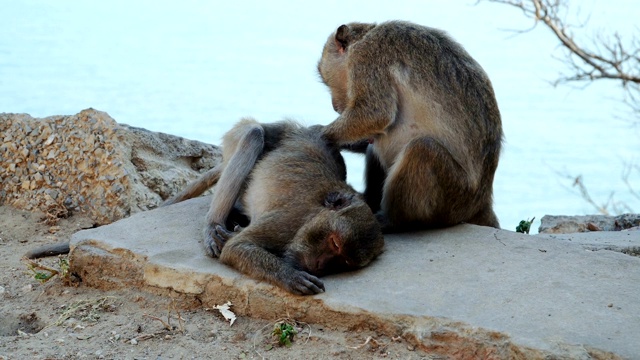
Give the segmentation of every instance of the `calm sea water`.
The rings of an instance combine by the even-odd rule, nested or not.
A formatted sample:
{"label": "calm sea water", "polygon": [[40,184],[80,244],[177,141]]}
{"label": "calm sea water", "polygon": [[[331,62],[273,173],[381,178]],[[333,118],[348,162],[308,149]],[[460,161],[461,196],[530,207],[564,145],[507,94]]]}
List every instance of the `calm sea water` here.
{"label": "calm sea water", "polygon": [[[28,113],[35,117],[76,113],[89,106],[109,113],[116,121],[217,144],[222,134],[242,116],[252,116],[262,121],[274,121],[289,116],[307,124],[328,123],[335,118],[328,92],[319,80],[314,68],[328,34],[340,24],[352,21],[378,22],[393,19],[403,19],[447,30],[481,63],[493,82],[503,118],[506,141],[495,183],[495,206],[503,228],[513,229],[521,219],[548,214],[592,214],[595,210],[580,197],[567,175],[582,175],[595,201],[604,203],[613,191],[615,200],[627,202],[636,212],[640,210],[640,202],[632,197],[621,178],[626,163],[640,163],[640,133],[622,102],[622,92],[615,83],[595,83],[585,88],[549,85],[564,69],[554,37],[543,27],[517,36],[504,29],[523,29],[532,25],[518,10],[502,5],[484,3],[474,6],[475,1],[374,1],[364,2],[329,1],[293,4],[284,1],[254,2],[182,1],[178,2],[128,1],[1,1],[3,24],[0,30],[0,112]],[[619,31],[630,35],[640,10],[640,3],[631,0],[602,3],[582,0],[577,21],[589,19],[586,35]],[[348,155],[349,181],[362,190],[362,157]],[[629,180],[640,190],[640,175],[636,172]]]}

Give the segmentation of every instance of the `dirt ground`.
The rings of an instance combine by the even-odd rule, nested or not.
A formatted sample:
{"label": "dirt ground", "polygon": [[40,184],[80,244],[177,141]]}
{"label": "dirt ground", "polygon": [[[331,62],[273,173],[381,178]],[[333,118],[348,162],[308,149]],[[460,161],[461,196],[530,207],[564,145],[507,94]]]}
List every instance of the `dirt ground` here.
{"label": "dirt ground", "polygon": [[[20,211],[7,206],[0,206],[0,330],[0,360],[11,359],[260,359],[288,358],[293,359],[368,359],[387,358],[410,359],[442,359],[415,349],[401,338],[392,338],[369,331],[327,328],[317,324],[293,323],[298,332],[290,347],[280,346],[271,332],[279,319],[270,321],[241,317],[231,326],[217,310],[199,308],[193,309],[180,308],[170,297],[156,295],[135,289],[123,289],[115,291],[101,291],[78,284],[67,285],[57,276],[41,284],[21,259],[25,252],[40,245],[66,240],[76,231],[93,226],[91,221],[78,215],[59,220],[56,225],[47,224],[45,214]],[[39,261],[45,265],[56,268],[61,260],[57,257],[50,257]]]}

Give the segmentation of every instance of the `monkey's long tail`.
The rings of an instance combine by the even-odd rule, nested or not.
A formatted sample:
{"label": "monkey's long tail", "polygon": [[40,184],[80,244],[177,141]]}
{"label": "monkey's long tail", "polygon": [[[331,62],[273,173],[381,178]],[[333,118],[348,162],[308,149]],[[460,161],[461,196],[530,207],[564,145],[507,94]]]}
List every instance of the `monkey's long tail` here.
{"label": "monkey's long tail", "polygon": [[24,256],[29,259],[34,259],[38,258],[58,255],[65,254],[69,253],[70,249],[69,241],[68,241],[58,243],[45,245],[32,250],[27,252]]}
{"label": "monkey's long tail", "polygon": [[164,202],[161,206],[163,207],[196,197],[200,195],[217,183],[220,177],[222,168],[222,164],[218,164],[213,168],[203,174],[200,178],[189,184],[186,188]]}

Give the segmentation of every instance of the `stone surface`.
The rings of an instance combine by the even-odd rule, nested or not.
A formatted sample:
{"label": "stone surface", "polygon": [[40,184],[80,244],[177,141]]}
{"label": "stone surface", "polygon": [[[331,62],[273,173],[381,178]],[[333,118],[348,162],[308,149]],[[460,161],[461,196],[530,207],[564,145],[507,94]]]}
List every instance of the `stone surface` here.
{"label": "stone surface", "polygon": [[139,213],[110,225],[79,232],[72,237],[71,269],[88,285],[103,288],[135,286],[154,291],[178,292],[199,299],[205,307],[232,301],[235,314],[270,319],[289,317],[302,321],[352,329],[366,327],[391,336],[401,335],[415,346],[447,358],[464,359],[600,359],[639,358],[640,314],[640,258],[608,250],[590,251],[581,243],[603,239],[612,242],[637,241],[640,233],[631,231],[605,232],[587,234],[557,235],[527,235],[471,225],[464,225],[442,230],[386,236],[386,251],[368,267],[356,272],[324,277],[327,292],[313,297],[302,297],[291,295],[276,287],[250,279],[204,255],[201,243],[203,220],[209,199],[204,197],[166,207]]}
{"label": "stone surface", "polygon": [[576,245],[579,245],[586,250],[590,251],[609,250],[615,251],[630,255],[640,256],[640,231],[631,229],[614,232],[601,231],[584,233],[552,234],[546,235],[548,238],[566,241]]}
{"label": "stone surface", "polygon": [[214,146],[161,133],[157,133],[116,123],[107,113],[88,108],[73,116],[54,116],[38,119],[25,114],[14,114],[0,113],[0,196],[0,204],[7,204],[23,210],[40,210],[55,216],[64,216],[69,211],[81,211],[86,213],[98,224],[106,224],[135,212],[152,208],[197,177],[199,173],[212,167],[220,161],[220,150]]}
{"label": "stone surface", "polygon": [[617,231],[634,228],[637,230],[640,225],[640,214],[623,214],[616,216],[597,215],[575,216],[565,216],[545,215],[541,220],[541,224],[539,228],[539,233],[549,233],[553,234],[598,231]]}

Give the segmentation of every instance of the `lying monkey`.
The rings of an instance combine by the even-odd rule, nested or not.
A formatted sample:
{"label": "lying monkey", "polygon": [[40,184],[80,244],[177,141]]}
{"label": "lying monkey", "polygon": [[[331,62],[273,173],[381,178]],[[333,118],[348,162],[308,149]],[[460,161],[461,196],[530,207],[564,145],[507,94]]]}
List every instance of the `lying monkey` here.
{"label": "lying monkey", "polygon": [[[243,119],[223,137],[223,162],[209,171],[178,194],[165,202],[164,206],[198,196],[211,186],[217,183],[207,218],[205,233],[205,247],[208,254],[252,277],[269,281],[295,294],[315,294],[325,290],[323,282],[316,277],[325,274],[363,267],[383,251],[384,240],[374,215],[358,193],[346,183],[346,169],[339,151],[322,140],[320,127],[306,128],[292,122],[261,124],[251,119]],[[30,258],[54,255],[69,252],[69,242],[41,247],[25,255]],[[237,227],[229,232],[225,224],[234,222],[245,223],[241,216],[247,216],[250,222],[244,229]]]}
{"label": "lying monkey", "polygon": [[[338,149],[329,145],[322,139],[320,127],[305,128],[293,122],[261,124],[251,119],[243,119],[223,137],[223,162],[164,204],[168,205],[200,195],[210,186],[217,182],[205,228],[205,248],[208,254],[252,277],[269,281],[295,294],[316,294],[325,290],[323,282],[316,277],[325,274],[364,267],[383,251],[384,242],[380,227],[369,207],[355,190],[345,182],[346,168]],[[248,216],[249,224],[244,228],[236,227],[229,232],[227,225],[238,212]]]}

